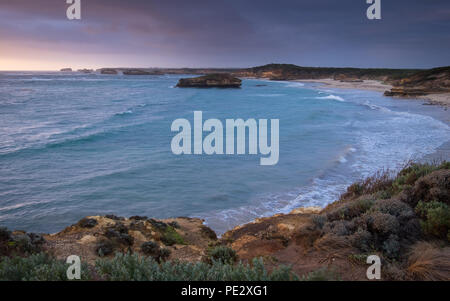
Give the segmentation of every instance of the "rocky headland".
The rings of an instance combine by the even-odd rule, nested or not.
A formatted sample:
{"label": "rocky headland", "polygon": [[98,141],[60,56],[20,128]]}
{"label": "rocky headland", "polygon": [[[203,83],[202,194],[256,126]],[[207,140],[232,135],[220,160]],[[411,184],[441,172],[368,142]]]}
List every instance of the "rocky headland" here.
{"label": "rocky headland", "polygon": [[89,266],[94,266],[99,259],[117,260],[116,264],[128,260],[113,254],[135,254],[144,258],[151,258],[158,263],[168,262],[209,263],[212,257],[233,264],[238,261],[246,263],[254,262],[254,258],[261,258],[266,268],[271,271],[281,266],[290,266],[294,275],[309,275],[320,280],[340,279],[345,280],[366,280],[367,256],[376,254],[382,259],[382,280],[450,280],[450,166],[448,162],[438,164],[409,164],[395,176],[385,171],[350,186],[340,199],[324,208],[299,208],[288,214],[280,214],[270,217],[258,219],[251,223],[239,226],[227,232],[220,238],[199,219],[183,217],[161,220],[140,216],[125,218],[112,215],[87,217],[55,234],[38,234],[0,229],[0,254],[3,258],[26,257],[34,253],[43,252],[63,261],[70,255],[76,254]]}
{"label": "rocky headland", "polygon": [[441,105],[450,106],[450,67],[442,67],[418,72],[412,75],[392,82],[393,88],[383,94],[386,96],[409,97],[415,98],[430,95],[441,95],[448,96],[434,102]]}

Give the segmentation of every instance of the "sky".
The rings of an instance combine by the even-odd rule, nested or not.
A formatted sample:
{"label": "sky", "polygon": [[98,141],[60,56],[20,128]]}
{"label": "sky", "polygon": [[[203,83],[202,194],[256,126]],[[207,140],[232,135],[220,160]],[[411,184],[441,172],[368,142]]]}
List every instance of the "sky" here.
{"label": "sky", "polygon": [[450,65],[450,0],[381,0],[381,20],[367,20],[366,11],[369,6],[365,0],[136,0],[81,0],[81,20],[68,20],[66,16],[68,5],[65,0],[0,0],[0,70],[54,70],[66,67],[74,68],[129,67],[248,67],[274,63],[290,63],[302,66],[401,68],[427,68]]}

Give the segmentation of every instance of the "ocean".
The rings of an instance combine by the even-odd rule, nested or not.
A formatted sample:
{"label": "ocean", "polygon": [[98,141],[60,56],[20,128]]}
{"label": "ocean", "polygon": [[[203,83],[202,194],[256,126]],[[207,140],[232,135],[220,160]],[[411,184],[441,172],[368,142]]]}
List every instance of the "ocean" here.
{"label": "ocean", "polygon": [[[158,218],[184,216],[204,218],[206,224],[219,233],[258,217],[288,212],[299,206],[323,206],[337,199],[349,184],[382,169],[398,170],[409,160],[418,160],[435,152],[438,147],[450,140],[450,128],[444,120],[449,114],[440,107],[422,105],[421,101],[407,101],[384,97],[378,92],[333,89],[313,83],[243,80],[242,89],[182,89],[174,87],[181,76],[126,76],[49,72],[0,72],[0,226],[38,232],[56,232],[86,216],[112,214],[123,216],[142,215]],[[173,155],[170,142],[176,133],[170,131],[174,119],[183,118],[193,121],[193,111],[203,111],[203,119],[279,119],[280,152],[278,165],[260,166],[260,155]]]}

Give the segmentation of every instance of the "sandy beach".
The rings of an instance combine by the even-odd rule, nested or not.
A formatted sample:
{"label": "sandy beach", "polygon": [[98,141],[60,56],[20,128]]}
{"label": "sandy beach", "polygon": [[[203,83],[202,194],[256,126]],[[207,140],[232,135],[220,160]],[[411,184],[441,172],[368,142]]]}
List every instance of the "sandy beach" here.
{"label": "sandy beach", "polygon": [[[293,80],[296,82],[306,82],[321,83],[326,85],[332,88],[351,89],[355,89],[368,90],[382,92],[389,90],[393,87],[376,80],[366,80],[359,82],[344,82],[336,80],[330,78],[328,79],[321,79],[299,80]],[[450,93],[442,93],[440,94],[430,94],[419,97],[413,99],[422,99],[426,101],[431,105],[440,105],[444,107],[450,107]],[[401,98],[404,99],[409,99],[407,98]]]}

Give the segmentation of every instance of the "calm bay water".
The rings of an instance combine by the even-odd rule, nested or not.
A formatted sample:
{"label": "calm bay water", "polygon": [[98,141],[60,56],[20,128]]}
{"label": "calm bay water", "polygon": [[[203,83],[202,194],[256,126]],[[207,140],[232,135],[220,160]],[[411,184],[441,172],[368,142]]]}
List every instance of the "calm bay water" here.
{"label": "calm bay water", "polygon": [[[112,214],[125,216],[144,215],[160,218],[179,216],[205,217],[207,224],[219,232],[261,216],[287,211],[300,206],[323,206],[336,199],[350,183],[383,168],[398,168],[409,159],[418,159],[433,152],[443,143],[450,140],[449,126],[431,116],[449,114],[436,107],[424,106],[418,101],[405,101],[382,97],[381,93],[373,92],[330,89],[311,84],[244,80],[242,89],[174,89],[179,76],[119,76],[49,73],[4,73],[0,74],[0,225],[30,231],[55,232],[87,215]],[[280,119],[280,160],[276,166],[259,166],[259,156],[216,156],[178,156],[171,154],[170,143],[175,134],[170,131],[171,123],[178,118],[186,118],[193,122],[193,111],[203,111],[203,119],[274,118]]]}

